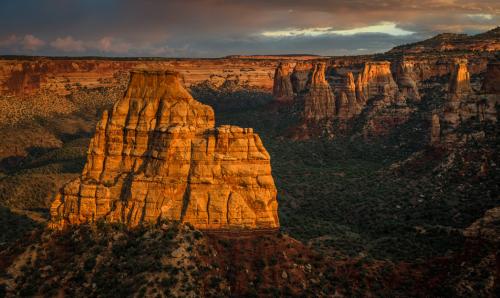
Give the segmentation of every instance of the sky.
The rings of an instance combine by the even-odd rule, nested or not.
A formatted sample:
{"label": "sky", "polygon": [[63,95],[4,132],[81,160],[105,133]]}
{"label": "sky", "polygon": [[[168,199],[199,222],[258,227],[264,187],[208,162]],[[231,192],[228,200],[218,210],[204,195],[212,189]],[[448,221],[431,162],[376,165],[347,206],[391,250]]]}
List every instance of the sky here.
{"label": "sky", "polygon": [[444,32],[475,34],[492,29],[500,24],[500,0],[475,1],[471,0],[128,0],[0,0],[0,55],[105,56],[202,57],[220,57],[229,55],[302,54],[331,55],[355,55],[383,52],[395,46],[425,39]]}

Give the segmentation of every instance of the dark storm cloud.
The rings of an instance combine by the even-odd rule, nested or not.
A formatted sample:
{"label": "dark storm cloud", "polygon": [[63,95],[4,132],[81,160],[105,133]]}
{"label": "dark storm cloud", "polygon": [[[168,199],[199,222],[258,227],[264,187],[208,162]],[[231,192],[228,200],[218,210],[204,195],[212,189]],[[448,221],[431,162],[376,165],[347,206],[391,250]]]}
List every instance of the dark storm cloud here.
{"label": "dark storm cloud", "polygon": [[[306,1],[290,0],[232,0],[174,0],[168,1],[140,0],[3,0],[0,4],[0,54],[93,55],[196,56],[212,57],[238,53],[245,54],[310,53],[330,55],[368,53],[387,50],[395,45],[414,41],[445,31],[474,33],[490,29],[499,23],[500,7],[497,1],[431,0],[407,1],[383,0],[310,0]],[[410,31],[414,34],[388,30],[382,26],[380,31],[365,31],[381,24],[391,24],[398,30]],[[338,33],[353,29],[359,30],[345,36]],[[324,30],[324,34],[316,34],[318,30]]]}

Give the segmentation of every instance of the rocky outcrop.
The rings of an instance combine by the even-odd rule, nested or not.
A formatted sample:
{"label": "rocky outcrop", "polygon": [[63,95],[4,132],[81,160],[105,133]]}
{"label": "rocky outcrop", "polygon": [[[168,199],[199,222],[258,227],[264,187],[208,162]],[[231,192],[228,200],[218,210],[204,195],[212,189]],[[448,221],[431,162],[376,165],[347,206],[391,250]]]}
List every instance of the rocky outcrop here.
{"label": "rocky outcrop", "polygon": [[364,124],[361,133],[364,139],[371,139],[390,134],[396,127],[408,121],[413,109],[409,108],[406,103],[406,98],[399,96],[398,86],[394,80],[391,70],[391,63],[386,61],[380,61],[376,62],[369,62],[365,63],[356,83],[358,102],[365,102],[364,112]]}
{"label": "rocky outcrop", "polygon": [[464,230],[464,236],[468,238],[475,239],[479,239],[486,240],[493,243],[500,243],[500,207],[496,207],[486,211],[483,217],[477,220],[471,225]]}
{"label": "rocky outcrop", "polygon": [[[333,132],[332,121],[336,114],[336,106],[335,97],[332,88],[325,78],[325,74],[326,64],[322,62],[318,62],[314,64],[312,69],[308,75],[308,80],[304,89],[296,97],[295,102],[295,106],[299,112],[299,123],[291,128],[291,137],[294,139],[306,139],[323,136],[329,138],[333,138]],[[294,82],[294,87],[298,87]]]}
{"label": "rocky outcrop", "polygon": [[[376,137],[389,134],[398,126],[406,122],[421,109],[426,109],[429,95],[443,97],[443,79],[450,75],[446,98],[442,103],[433,103],[441,107],[433,112],[439,116],[440,130],[455,129],[462,120],[476,118],[482,120],[496,118],[495,101],[489,94],[486,102],[475,96],[473,88],[478,90],[479,84],[478,79],[485,70],[489,59],[494,55],[493,53],[459,52],[442,55],[438,52],[424,53],[391,53],[385,55],[354,57],[335,57],[325,62],[328,66],[325,76],[324,90],[330,89],[335,99],[335,104],[330,104],[329,91],[310,91],[308,85],[316,71],[314,61],[298,62],[291,75],[292,88],[298,101],[305,103],[301,110],[308,125],[301,124],[300,135],[317,136],[319,130],[323,136],[325,130],[339,134],[353,133],[359,135]],[[484,82],[483,95],[489,89],[494,89],[497,75],[493,74]],[[353,132],[354,127],[362,127],[362,131]],[[494,71],[496,65],[492,64],[490,72]],[[426,103],[418,103],[426,96]],[[324,98],[320,102],[317,98]],[[445,133],[440,137],[444,138]]]}
{"label": "rocky outcrop", "polygon": [[470,117],[476,117],[480,121],[488,121],[496,124],[498,120],[498,108],[500,105],[500,61],[496,60],[491,60],[488,64],[485,74],[480,94],[468,104],[468,109]]}
{"label": "rocky outcrop", "polygon": [[365,63],[363,69],[358,75],[356,83],[357,91],[357,96],[359,100],[367,100],[377,97],[377,104],[389,103],[393,101],[397,93],[397,85],[393,79],[390,67],[390,62],[384,61],[379,62],[369,62]]}
{"label": "rocky outcrop", "polygon": [[439,144],[440,143],[441,135],[441,131],[440,120],[439,115],[435,113],[435,114],[432,115],[431,120],[430,142],[430,144],[434,146]]}
{"label": "rocky outcrop", "polygon": [[467,61],[459,61],[456,65],[450,77],[448,93],[449,101],[459,101],[467,96],[471,93],[470,76],[467,67]]}
{"label": "rocky outcrop", "polygon": [[306,86],[310,76],[310,74],[313,68],[313,64],[309,62],[298,62],[295,66],[293,70],[293,74],[291,75],[291,79],[294,93],[299,94],[306,89]]}
{"label": "rocky outcrop", "polygon": [[456,65],[450,79],[448,91],[441,116],[442,123],[446,124],[443,132],[448,142],[453,142],[456,138],[456,133],[455,129],[461,124],[471,121],[478,123],[490,122],[495,123],[498,121],[497,108],[500,102],[500,95],[493,93],[484,93],[487,92],[495,92],[494,82],[495,80],[495,65],[498,61],[492,61],[488,67],[482,86],[481,94],[475,93],[471,86],[469,73],[467,69],[467,61],[459,61]]}
{"label": "rocky outcrop", "polygon": [[181,77],[178,73],[169,71],[138,71],[132,73],[125,96],[114,105],[112,111],[104,113],[89,147],[88,158],[81,177],[70,182],[61,189],[51,206],[51,226],[57,228],[102,219],[113,222],[122,222],[132,227],[146,221],[155,221],[161,218],[188,222],[201,229],[240,228],[275,228],[279,226],[277,212],[276,189],[271,175],[270,158],[259,137],[252,129],[229,126],[214,127],[214,112],[211,108],[194,100],[181,83]]}
{"label": "rocky outcrop", "polygon": [[416,101],[420,101],[420,96],[417,84],[418,79],[413,69],[413,64],[409,62],[403,61],[399,61],[396,65],[396,69],[395,76],[397,83],[399,91],[398,97],[399,97],[403,100],[408,100],[416,102]]}
{"label": "rocky outcrop", "polygon": [[[397,102],[398,87],[392,76],[390,62],[385,61],[379,62],[365,62],[354,64],[344,63],[337,66],[331,65],[327,73],[325,62],[316,62],[310,70],[306,63],[297,63],[292,74],[292,84],[294,92],[298,92],[296,96],[302,112],[302,122],[293,137],[302,139],[317,136],[324,136],[333,137],[334,133],[346,133],[352,125],[351,121],[361,114],[364,110],[368,108],[368,116],[377,114],[380,119],[371,119],[367,126],[375,128],[370,130],[374,133],[391,130],[390,128],[407,121],[410,110],[404,105],[383,115],[377,112],[384,107]],[[419,94],[414,83],[411,89],[412,96]],[[304,77],[308,78],[307,83],[302,87]],[[277,70],[278,74],[282,70]]]}
{"label": "rocky outcrop", "polygon": [[120,76],[127,75],[131,70],[140,69],[155,69],[162,70],[175,69],[185,76],[185,86],[189,87],[206,81],[221,85],[224,81],[237,79],[243,85],[268,91],[272,91],[273,83],[273,73],[278,63],[277,60],[235,58],[229,59],[143,59],[137,58],[115,59],[109,58],[91,59],[32,58],[28,57],[23,59],[0,59],[0,94],[18,95],[27,94],[34,94],[40,91],[52,93],[63,96],[72,94],[77,92],[79,88],[98,89],[114,87],[122,81]]}
{"label": "rocky outcrop", "polygon": [[496,92],[494,80],[496,72],[495,64],[498,61],[493,61],[487,69],[483,83],[482,95],[475,94],[471,87],[469,73],[467,69],[467,62],[463,61],[459,61],[455,67],[455,69],[450,78],[449,91],[443,113],[444,121],[449,124],[451,128],[455,128],[461,123],[470,119],[474,119],[480,122],[486,121],[496,123],[497,121],[497,107],[500,101],[500,97]]}
{"label": "rocky outcrop", "polygon": [[291,64],[287,63],[280,63],[276,69],[274,76],[273,95],[278,101],[292,101],[294,97],[294,93],[292,84],[291,80],[291,76],[293,68]]}
{"label": "rocky outcrop", "polygon": [[[457,61],[466,60],[468,61],[468,70],[471,75],[477,75],[485,71],[491,55],[479,55],[471,53],[467,54],[441,55],[437,51],[436,53],[422,54],[405,55],[401,57],[398,56],[394,57],[389,56],[391,63],[391,70],[398,85],[402,74],[409,71],[410,76],[419,88],[420,96],[424,91],[420,89],[433,82],[442,84],[441,78],[449,75],[454,71]],[[406,69],[401,68],[403,64]]]}
{"label": "rocky outcrop", "polygon": [[494,52],[500,50],[500,27],[497,27],[489,31],[475,35],[469,36],[465,34],[445,33],[439,34],[429,39],[415,43],[395,47],[388,52],[393,54],[400,53],[424,53],[450,51],[471,51]]}
{"label": "rocky outcrop", "polygon": [[314,67],[306,86],[306,90],[303,96],[304,108],[303,116],[306,121],[311,121],[309,120],[318,121],[328,119],[333,119],[336,113],[334,96],[331,88],[325,78],[325,63],[316,63]]}
{"label": "rocky outcrop", "polygon": [[490,61],[487,66],[484,79],[482,86],[481,93],[486,94],[500,94],[500,61]]}
{"label": "rocky outcrop", "polygon": [[356,96],[356,87],[353,74],[352,72],[348,72],[342,79],[342,85],[338,89],[338,95],[336,96],[336,100],[337,116],[339,120],[344,121],[350,120],[361,112],[364,105],[364,101],[358,101],[358,98]]}
{"label": "rocky outcrop", "polygon": [[454,70],[451,74],[448,86],[448,92],[446,102],[444,106],[444,111],[443,116],[446,123],[453,128],[456,128],[459,124],[461,120],[461,109],[463,102],[471,92],[470,81],[470,77],[467,68],[467,61],[459,61],[455,66]]}

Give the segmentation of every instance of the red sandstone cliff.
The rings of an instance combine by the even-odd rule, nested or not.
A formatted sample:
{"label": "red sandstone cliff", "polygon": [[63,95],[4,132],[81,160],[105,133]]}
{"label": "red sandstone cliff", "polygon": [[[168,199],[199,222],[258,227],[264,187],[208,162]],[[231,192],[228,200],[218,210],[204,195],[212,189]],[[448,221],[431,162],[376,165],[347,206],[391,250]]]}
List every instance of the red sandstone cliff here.
{"label": "red sandstone cliff", "polygon": [[292,101],[294,96],[293,88],[291,80],[291,76],[293,68],[291,64],[287,63],[280,63],[276,69],[274,76],[273,96],[280,101]]}
{"label": "red sandstone cliff", "polygon": [[332,90],[325,78],[325,63],[319,63],[315,64],[309,79],[306,85],[306,90],[303,96],[304,106],[304,119],[308,121],[312,120],[317,121],[334,118],[335,112],[335,102]]}
{"label": "red sandstone cliff", "polygon": [[481,92],[485,94],[500,94],[500,61],[491,61],[488,65],[485,74],[484,80],[482,86]]}
{"label": "red sandstone cliff", "polygon": [[[482,85],[483,86],[480,92],[475,92],[471,86],[470,77],[467,61],[462,60],[457,62],[453,72],[450,77],[448,90],[443,109],[438,120],[432,118],[431,135],[441,135],[441,140],[445,143],[452,143],[457,141],[456,129],[462,124],[472,121],[479,123],[490,122],[495,124],[498,120],[497,107],[500,102],[500,96],[493,86],[495,79],[497,61],[491,61],[487,68]],[[431,138],[431,144],[436,145],[442,145],[437,137]],[[444,123],[445,128],[438,126],[439,122]]]}
{"label": "red sandstone cliff", "polygon": [[448,92],[450,101],[460,101],[460,99],[470,94],[471,93],[470,76],[469,72],[467,68],[467,61],[459,61],[455,66],[454,70],[451,74]]}
{"label": "red sandstone cliff", "polygon": [[241,83],[266,90],[271,90],[273,85],[273,73],[278,62],[274,60],[226,59],[172,59],[150,60],[132,59],[128,60],[96,59],[65,59],[34,58],[30,59],[0,59],[0,94],[29,94],[40,90],[49,91],[62,95],[69,94],[77,86],[90,88],[109,87],[118,83],[117,76],[133,69],[175,69],[186,76],[184,83],[188,86],[206,81],[217,81],[237,78]]}
{"label": "red sandstone cliff", "polygon": [[305,90],[307,83],[309,79],[310,72],[312,71],[313,66],[312,62],[300,62],[300,61],[295,65],[291,78],[294,93],[298,94]]}
{"label": "red sandstone cliff", "polygon": [[259,137],[252,129],[229,126],[214,127],[214,111],[208,106],[198,102],[183,88],[179,73],[166,71],[146,72],[133,72],[125,96],[114,104],[112,111],[104,113],[89,147],[87,162],[80,178],[72,181],[63,187],[51,205],[52,227],[58,227],[103,219],[113,222],[122,222],[132,227],[144,221],[155,221],[161,218],[188,222],[201,229],[224,228],[275,228],[279,226],[277,212],[276,189],[271,175],[270,158]]}
{"label": "red sandstone cliff", "polygon": [[341,86],[337,87],[338,93],[337,91],[336,100],[337,116],[341,121],[346,121],[357,115],[361,112],[364,105],[364,101],[358,99],[356,95],[356,87],[354,79],[352,72],[348,72],[341,80]]}
{"label": "red sandstone cliff", "polygon": [[393,79],[390,67],[390,62],[384,61],[382,62],[369,62],[365,63],[362,71],[358,74],[356,82],[357,92],[357,96],[366,100],[375,97],[382,98],[384,102],[391,101],[395,98],[397,91],[397,86]]}
{"label": "red sandstone cliff", "polygon": [[417,84],[418,78],[414,70],[414,66],[412,62],[406,61],[397,61],[395,64],[396,71],[394,75],[396,79],[399,90],[398,96],[404,100],[416,101],[420,101],[420,94],[419,89]]}

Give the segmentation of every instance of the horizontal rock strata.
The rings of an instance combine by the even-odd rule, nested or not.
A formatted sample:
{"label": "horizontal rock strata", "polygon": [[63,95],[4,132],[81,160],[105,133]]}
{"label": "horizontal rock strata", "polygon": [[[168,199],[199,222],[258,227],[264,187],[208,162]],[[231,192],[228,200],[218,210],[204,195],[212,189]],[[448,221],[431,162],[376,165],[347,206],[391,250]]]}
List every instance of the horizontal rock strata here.
{"label": "horizontal rock strata", "polygon": [[276,189],[271,173],[270,158],[259,137],[252,129],[233,126],[214,127],[214,114],[213,109],[193,99],[182,85],[180,74],[168,71],[151,72],[133,71],[125,96],[115,104],[111,112],[103,114],[90,145],[87,162],[81,177],[67,184],[56,197],[51,207],[52,227],[59,227],[102,219],[113,222],[121,222],[133,227],[144,221],[155,221],[161,218],[188,222],[201,229],[240,228],[275,228],[279,226],[277,211]]}

